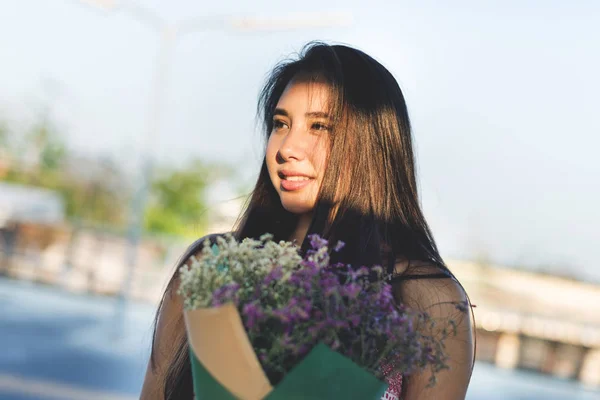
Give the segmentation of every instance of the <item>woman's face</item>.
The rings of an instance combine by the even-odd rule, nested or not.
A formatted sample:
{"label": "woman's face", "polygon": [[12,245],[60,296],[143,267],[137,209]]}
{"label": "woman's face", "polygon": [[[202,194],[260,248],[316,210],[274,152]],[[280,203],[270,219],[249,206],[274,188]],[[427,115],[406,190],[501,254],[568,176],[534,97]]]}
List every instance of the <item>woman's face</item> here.
{"label": "woman's face", "polygon": [[274,113],[273,130],[270,135],[266,151],[266,163],[271,180],[280,197],[283,206],[286,210],[295,214],[304,214],[309,213],[314,209],[319,191],[323,178],[329,152],[329,132],[332,124],[327,114],[329,102],[329,86],[325,83],[312,82],[308,83],[292,80],[287,86],[279,100]]}

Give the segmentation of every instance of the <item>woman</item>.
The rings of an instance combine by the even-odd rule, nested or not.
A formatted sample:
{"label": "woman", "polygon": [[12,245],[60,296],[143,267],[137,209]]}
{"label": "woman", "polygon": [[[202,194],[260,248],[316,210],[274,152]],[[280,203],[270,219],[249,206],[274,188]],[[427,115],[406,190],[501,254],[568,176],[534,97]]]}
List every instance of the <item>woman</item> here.
{"label": "woman", "polygon": [[[396,81],[386,68],[365,53],[346,46],[313,43],[306,46],[297,60],[284,62],[274,69],[260,96],[259,109],[264,121],[267,142],[265,156],[255,188],[235,231],[236,238],[257,237],[269,231],[278,240],[294,240],[304,252],[308,245],[307,234],[316,233],[332,241],[342,240],[347,244],[337,256],[340,261],[356,265],[383,265],[388,269],[397,301],[427,312],[434,318],[452,319],[458,323],[457,335],[447,341],[450,369],[437,373],[437,384],[432,388],[427,387],[430,374],[426,372],[405,377],[400,388],[400,382],[392,382],[393,389],[405,399],[464,399],[470,378],[474,355],[473,323],[470,315],[456,309],[456,302],[469,303],[462,287],[444,264],[419,205],[410,125],[405,100]],[[181,300],[176,293],[178,282],[176,273],[171,280],[158,310],[152,354],[142,392],[142,399],[191,399],[193,395]],[[191,246],[180,265],[201,248],[202,239]]]}

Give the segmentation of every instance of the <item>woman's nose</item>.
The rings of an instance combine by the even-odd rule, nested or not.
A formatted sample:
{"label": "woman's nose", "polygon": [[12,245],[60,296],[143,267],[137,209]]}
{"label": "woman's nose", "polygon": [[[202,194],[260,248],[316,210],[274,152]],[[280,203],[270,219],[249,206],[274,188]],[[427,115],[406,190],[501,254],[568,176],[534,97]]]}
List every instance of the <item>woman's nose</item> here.
{"label": "woman's nose", "polygon": [[307,142],[305,133],[300,131],[299,129],[290,129],[290,130],[282,142],[278,153],[278,157],[282,162],[291,160],[302,161],[306,156],[306,150]]}

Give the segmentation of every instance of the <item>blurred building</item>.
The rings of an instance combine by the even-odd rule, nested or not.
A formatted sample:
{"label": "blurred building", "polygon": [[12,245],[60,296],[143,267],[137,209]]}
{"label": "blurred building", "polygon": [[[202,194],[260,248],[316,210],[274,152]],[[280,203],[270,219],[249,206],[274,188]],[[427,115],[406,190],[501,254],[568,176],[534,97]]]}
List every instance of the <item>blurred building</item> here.
{"label": "blurred building", "polygon": [[230,200],[222,201],[216,204],[211,207],[211,214],[207,231],[211,233],[223,233],[232,231],[233,228],[239,216],[244,204],[245,198],[237,198]]}
{"label": "blurred building", "polygon": [[208,192],[207,200],[208,206],[208,220],[207,233],[220,233],[231,232],[245,204],[247,197],[239,194],[232,186],[232,182],[225,180],[220,180],[211,186]]}
{"label": "blurred building", "polygon": [[65,217],[65,207],[64,202],[60,194],[54,191],[36,187],[0,182],[0,227],[13,223],[59,224],[63,222]]}
{"label": "blurred building", "polygon": [[477,328],[477,358],[507,369],[527,369],[566,379],[575,379],[594,387],[600,387],[600,285],[557,276],[470,262],[453,261],[449,264],[468,292],[472,303],[476,305],[474,311]]}

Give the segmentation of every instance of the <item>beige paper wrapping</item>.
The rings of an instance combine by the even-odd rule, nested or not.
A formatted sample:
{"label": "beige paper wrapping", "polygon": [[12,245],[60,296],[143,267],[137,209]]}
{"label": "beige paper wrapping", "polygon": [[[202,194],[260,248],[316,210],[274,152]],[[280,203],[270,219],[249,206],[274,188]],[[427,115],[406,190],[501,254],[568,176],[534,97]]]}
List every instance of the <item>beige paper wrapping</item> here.
{"label": "beige paper wrapping", "polygon": [[252,347],[243,326],[240,316],[234,304],[227,304],[219,307],[193,310],[184,312],[189,344],[198,359],[215,379],[235,396],[243,400],[256,400],[264,398],[272,389]]}

